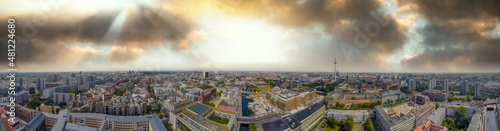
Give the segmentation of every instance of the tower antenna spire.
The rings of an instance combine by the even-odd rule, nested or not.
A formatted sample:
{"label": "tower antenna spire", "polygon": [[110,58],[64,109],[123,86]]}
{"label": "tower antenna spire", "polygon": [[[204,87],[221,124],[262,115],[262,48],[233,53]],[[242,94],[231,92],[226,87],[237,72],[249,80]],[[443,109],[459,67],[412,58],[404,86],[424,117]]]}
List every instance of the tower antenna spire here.
{"label": "tower antenna spire", "polygon": [[336,70],[337,72],[336,67],[337,62],[336,61],[336,57],[334,60],[334,72],[333,76],[334,74],[334,78],[333,82],[336,82]]}

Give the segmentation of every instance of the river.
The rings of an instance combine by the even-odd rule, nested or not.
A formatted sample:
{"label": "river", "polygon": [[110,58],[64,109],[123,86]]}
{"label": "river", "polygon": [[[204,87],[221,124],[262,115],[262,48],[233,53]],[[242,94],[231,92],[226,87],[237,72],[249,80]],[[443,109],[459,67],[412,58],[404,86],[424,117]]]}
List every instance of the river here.
{"label": "river", "polygon": [[497,124],[496,120],[495,113],[494,111],[487,111],[487,131],[498,131]]}
{"label": "river", "polygon": [[[241,95],[242,105],[242,116],[246,116],[247,117],[249,116],[247,112],[248,108],[248,104],[249,102],[253,102],[252,100],[248,100],[246,99],[246,95],[241,94],[243,95]],[[241,124],[240,127],[239,131],[249,131],[249,125],[247,124]]]}
{"label": "river", "polygon": [[253,102],[252,100],[248,100],[244,97],[246,97],[246,95],[241,95],[242,105],[242,116],[246,116],[247,117],[249,116],[247,112],[248,108],[248,104],[249,102]]}

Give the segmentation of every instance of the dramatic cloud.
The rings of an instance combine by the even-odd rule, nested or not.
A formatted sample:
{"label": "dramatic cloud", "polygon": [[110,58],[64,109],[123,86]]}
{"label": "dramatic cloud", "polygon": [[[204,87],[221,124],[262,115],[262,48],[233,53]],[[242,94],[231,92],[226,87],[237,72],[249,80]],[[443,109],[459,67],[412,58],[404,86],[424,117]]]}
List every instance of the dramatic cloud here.
{"label": "dramatic cloud", "polygon": [[112,62],[122,62],[133,61],[140,57],[140,56],[146,52],[146,51],[140,48],[125,47],[121,47],[120,46],[116,47],[113,47],[107,54],[108,60]]}
{"label": "dramatic cloud", "polygon": [[[56,7],[52,12],[44,12],[44,10],[40,10],[29,13],[21,13],[3,14],[0,17],[0,26],[3,29],[7,27],[7,18],[16,18],[16,37],[18,41],[16,60],[18,65],[29,65],[50,66],[65,65],[57,61],[66,61],[66,63],[78,63],[87,62],[88,58],[96,53],[87,53],[82,57],[68,57],[78,52],[73,44],[78,43],[91,43],[91,46],[119,46],[112,49],[126,49],[130,50],[127,46],[136,47],[155,46],[161,44],[166,44],[171,46],[175,50],[181,50],[187,47],[197,38],[198,38],[194,23],[183,16],[166,11],[157,6],[145,4],[130,4],[119,8],[101,8],[94,10],[88,10],[83,14],[79,14],[77,10],[60,7]],[[112,50],[108,53],[111,62],[117,62],[132,61],[144,52],[141,48],[132,51],[140,50],[143,52],[130,52],[134,55],[121,55],[126,52],[117,52],[117,50]],[[7,47],[7,32],[3,30],[0,34],[0,46]],[[7,61],[6,55],[1,55],[0,63],[2,67],[6,65]],[[0,54],[7,54],[7,50],[1,50]]]}
{"label": "dramatic cloud", "polygon": [[308,65],[311,69],[318,65],[324,68],[320,69],[328,69],[324,66],[330,66],[335,56],[347,65],[356,67],[373,70],[384,68],[385,58],[401,48],[406,40],[406,29],[403,24],[396,21],[394,17],[381,10],[382,1],[378,0],[308,0],[302,1],[288,0],[284,1],[250,0],[223,0],[221,1],[185,1],[169,3],[167,7],[175,12],[186,12],[184,8],[173,8],[176,7],[183,7],[187,5],[196,5],[191,8],[201,8],[197,6],[213,5],[218,11],[218,13],[226,15],[233,15],[236,17],[251,17],[265,20],[280,26],[294,28],[305,33],[318,27],[323,32],[327,34],[335,40],[329,41],[328,45],[321,45],[325,42],[318,42],[317,40],[303,41],[308,44],[299,44],[301,50],[297,52],[293,50],[289,51],[291,55],[298,55],[300,57],[306,55],[314,55],[314,60],[310,57],[297,59],[298,57],[291,57],[296,61],[292,63],[312,63]]}
{"label": "dramatic cloud", "polygon": [[470,1],[450,1],[446,0],[438,1],[423,1],[403,0],[398,2],[401,10],[418,13],[426,19],[428,24],[417,30],[423,37],[422,46],[426,48],[425,51],[409,59],[402,59],[402,65],[416,70],[439,71],[463,71],[467,69],[467,71],[499,71],[500,63],[500,37],[492,35],[494,30],[500,21],[500,8],[497,7],[500,3],[499,1],[493,1],[483,2],[468,0]]}
{"label": "dramatic cloud", "polygon": [[[340,71],[367,71],[371,72],[400,71],[412,72],[471,71],[499,71],[500,59],[500,8],[496,7],[500,2],[495,1],[481,2],[469,0],[465,1],[369,0],[218,0],[214,1],[202,0],[167,0],[91,1],[53,1],[57,5],[45,9],[43,4],[27,1],[22,2],[12,1],[1,3],[7,8],[0,8],[4,14],[0,15],[0,29],[7,27],[7,18],[16,18],[16,28],[17,48],[16,63],[27,69],[38,71],[49,69],[77,70],[134,69],[148,65],[176,69],[195,69],[268,70],[295,71],[332,71],[333,59],[337,58]],[[7,32],[0,32],[0,46],[7,47]],[[6,55],[0,55],[0,67],[6,66],[7,60]],[[19,4],[27,5],[22,8],[13,8]],[[6,54],[7,50],[0,50],[0,54]],[[109,68],[102,68],[97,65],[105,65]]]}

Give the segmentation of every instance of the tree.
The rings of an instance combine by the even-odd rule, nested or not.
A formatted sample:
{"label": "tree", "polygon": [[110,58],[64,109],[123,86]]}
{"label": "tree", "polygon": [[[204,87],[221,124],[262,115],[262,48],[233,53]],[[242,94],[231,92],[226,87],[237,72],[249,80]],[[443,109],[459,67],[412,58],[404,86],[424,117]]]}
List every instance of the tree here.
{"label": "tree", "polygon": [[212,120],[213,121],[226,125],[227,125],[228,122],[229,124],[229,119],[227,118],[223,118],[219,116],[215,115],[213,115]]}
{"label": "tree", "polygon": [[159,118],[163,118],[161,117],[163,116],[162,113],[157,113],[157,115]]}
{"label": "tree", "polygon": [[454,101],[455,98],[453,96],[449,96],[448,98],[448,102],[450,102]]}
{"label": "tree", "polygon": [[393,85],[395,86],[391,86],[390,89],[391,90],[397,90],[398,86],[399,85]]}
{"label": "tree", "polygon": [[71,93],[77,94],[76,93],[76,91],[72,89],[68,92]]}
{"label": "tree", "polygon": [[60,113],[58,112],[62,109],[60,108],[56,108],[56,113]]}
{"label": "tree", "polygon": [[370,107],[371,105],[371,103],[365,103],[361,104],[363,105],[363,107],[367,108],[365,107]]}
{"label": "tree", "polygon": [[439,103],[435,103],[435,107],[437,110],[440,106],[440,104]]}
{"label": "tree", "polygon": [[[123,96],[123,91],[120,91],[116,92],[116,95],[119,96]],[[153,93],[154,93],[154,92],[153,91]]]}
{"label": "tree", "polygon": [[181,130],[184,131],[191,131],[188,127],[183,124],[181,124]]}
{"label": "tree", "polygon": [[334,118],[332,117],[328,117],[327,120],[327,124],[330,128],[334,128],[337,124],[338,125],[339,122]]}
{"label": "tree", "polygon": [[168,121],[165,121],[164,123],[163,121],[163,125],[167,128],[168,131],[172,131],[173,130],[169,122],[168,124]]}
{"label": "tree", "polygon": [[255,123],[252,123],[252,121],[249,125],[249,131],[257,131],[257,129]]}
{"label": "tree", "polygon": [[325,101],[322,103],[326,106],[328,106],[328,102],[326,101]]}
{"label": "tree", "polygon": [[351,129],[352,129],[354,125],[353,118],[352,116],[351,116],[347,118],[346,122],[348,125],[350,130]]}
{"label": "tree", "polygon": [[339,131],[351,131],[351,130],[348,125],[347,123],[344,123],[340,125],[340,127]]}
{"label": "tree", "polygon": [[356,100],[356,98],[354,97],[352,97],[351,100]]}
{"label": "tree", "polygon": [[37,109],[35,108],[38,107],[42,104],[41,103],[39,99],[39,96],[33,96],[30,101],[28,101],[26,106],[29,108],[33,109]]}
{"label": "tree", "polygon": [[67,104],[64,102],[59,102],[58,104],[62,109],[63,107],[64,106]]}
{"label": "tree", "polygon": [[407,86],[403,86],[405,87],[401,87],[400,90],[402,92],[406,94],[411,94],[411,92],[408,88]]}
{"label": "tree", "polygon": [[492,97],[494,98],[492,99],[495,99],[499,97],[500,96],[496,93],[493,93]]}
{"label": "tree", "polygon": [[44,106],[45,104],[46,106],[50,104],[50,101],[49,100],[45,100],[44,102]]}
{"label": "tree", "polygon": [[449,127],[451,127],[450,129],[456,128],[457,129],[467,129],[469,124],[470,124],[470,116],[468,115],[466,115],[466,111],[464,107],[462,106],[461,106],[456,109],[455,110],[455,116],[454,120],[451,118],[448,119],[446,125],[447,123]]}
{"label": "tree", "polygon": [[208,89],[214,87],[212,86],[211,86],[207,84],[207,85],[204,86],[203,89]]}
{"label": "tree", "polygon": [[215,107],[215,104],[208,102],[206,102],[202,103],[210,106]]}
{"label": "tree", "polygon": [[345,106],[345,104],[337,102],[335,105],[335,107],[342,108],[346,107]]}
{"label": "tree", "polygon": [[52,108],[52,114],[55,114],[55,111],[53,105]]}
{"label": "tree", "polygon": [[371,119],[369,118],[368,117],[365,121],[365,130],[368,131],[373,131],[374,129],[374,127]]}
{"label": "tree", "polygon": [[247,112],[249,116],[255,115],[253,114],[255,113],[252,108],[248,108]]}

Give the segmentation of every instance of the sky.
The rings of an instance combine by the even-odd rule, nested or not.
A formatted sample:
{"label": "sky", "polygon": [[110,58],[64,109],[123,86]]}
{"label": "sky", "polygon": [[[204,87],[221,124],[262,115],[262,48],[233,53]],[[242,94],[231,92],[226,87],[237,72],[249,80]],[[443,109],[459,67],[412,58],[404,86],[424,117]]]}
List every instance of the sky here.
{"label": "sky", "polygon": [[[16,68],[22,72],[87,71],[144,70],[196,70],[219,71],[260,71],[333,72],[335,58],[339,72],[500,72],[500,7],[500,1],[450,0],[429,1],[409,0],[88,0],[84,1],[66,0],[8,0],[0,2],[0,28],[7,29],[7,20],[12,18],[16,19]],[[7,32],[0,32],[0,54],[7,54]],[[8,64],[7,55],[0,55],[0,67],[6,69]]]}

